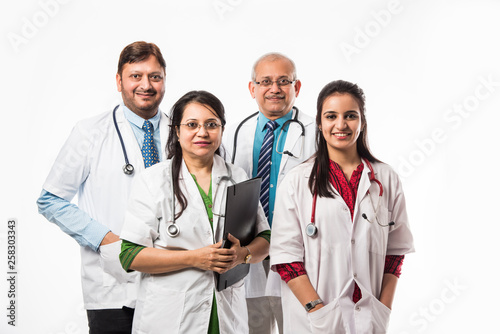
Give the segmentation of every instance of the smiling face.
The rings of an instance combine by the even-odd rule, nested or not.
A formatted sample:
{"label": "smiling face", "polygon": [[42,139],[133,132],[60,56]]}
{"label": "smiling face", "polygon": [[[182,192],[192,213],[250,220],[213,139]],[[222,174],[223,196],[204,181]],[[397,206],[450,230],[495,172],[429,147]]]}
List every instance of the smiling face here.
{"label": "smiling face", "polygon": [[[297,80],[291,84],[283,86],[279,86],[276,82],[280,79],[286,79],[290,81],[295,80],[294,75],[294,69],[292,63],[288,60],[284,58],[280,58],[275,60],[271,60],[263,59],[255,68],[255,81],[249,82],[249,89],[252,96],[257,102],[260,111],[270,120],[274,120],[283,116],[289,112],[292,108],[300,90],[301,84],[299,80]],[[273,81],[272,85],[267,87],[254,83],[267,80]]]}
{"label": "smiling face", "polygon": [[156,115],[159,105],[163,98],[165,91],[164,79],[165,71],[158,61],[155,56],[151,55],[146,60],[132,63],[126,63],[123,67],[122,73],[116,75],[116,79],[118,91],[122,93],[122,96],[125,106],[136,114],[144,119],[148,119]]}
{"label": "smiling face", "polygon": [[[223,128],[222,126],[215,127],[213,123],[221,125],[221,121],[214,110],[208,106],[200,103],[192,102],[185,107],[180,125],[176,128],[179,143],[181,147],[184,159],[206,160],[208,162],[212,162],[215,151],[219,148],[221,143]],[[193,126],[192,122],[202,126]],[[203,126],[205,123],[210,126]]]}
{"label": "smiling face", "polygon": [[357,149],[356,142],[363,128],[361,117],[361,112],[358,104],[354,98],[349,94],[333,94],[326,98],[323,104],[320,129],[326,141],[330,160],[337,160],[333,158],[336,157],[357,154]]}

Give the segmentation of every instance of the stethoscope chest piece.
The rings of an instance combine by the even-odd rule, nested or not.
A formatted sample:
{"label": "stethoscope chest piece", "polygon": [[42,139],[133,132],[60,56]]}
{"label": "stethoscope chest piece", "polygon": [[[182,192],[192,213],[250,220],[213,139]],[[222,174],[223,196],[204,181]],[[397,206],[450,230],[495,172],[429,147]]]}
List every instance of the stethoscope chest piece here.
{"label": "stethoscope chest piece", "polygon": [[314,223],[309,223],[306,227],[306,235],[310,237],[313,237],[317,235],[318,229],[315,225]]}
{"label": "stethoscope chest piece", "polygon": [[128,163],[123,166],[123,172],[127,175],[132,175],[134,172],[134,168],[132,164]]}
{"label": "stethoscope chest piece", "polygon": [[123,153],[125,161],[125,165],[122,168],[124,174],[128,175],[132,175],[134,172],[134,168],[132,164],[130,164],[123,139],[116,120],[116,111],[119,107],[119,105],[117,105],[113,110],[112,114],[113,116],[113,120],[116,131],[119,138]]}
{"label": "stethoscope chest piece", "polygon": [[179,235],[180,231],[179,227],[174,223],[172,223],[168,225],[166,230],[168,235],[171,237],[175,237]]}

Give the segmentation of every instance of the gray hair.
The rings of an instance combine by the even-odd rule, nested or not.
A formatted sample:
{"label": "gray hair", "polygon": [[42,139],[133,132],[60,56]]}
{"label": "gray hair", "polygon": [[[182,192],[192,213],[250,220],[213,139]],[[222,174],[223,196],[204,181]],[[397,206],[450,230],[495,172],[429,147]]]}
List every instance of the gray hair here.
{"label": "gray hair", "polygon": [[284,55],[280,53],[276,52],[271,52],[265,54],[259,58],[257,60],[254,64],[252,68],[251,78],[253,82],[254,81],[256,80],[256,68],[261,62],[265,60],[268,61],[274,61],[284,59],[288,61],[289,61],[292,66],[292,80],[296,80],[296,68],[295,63],[291,59]]}

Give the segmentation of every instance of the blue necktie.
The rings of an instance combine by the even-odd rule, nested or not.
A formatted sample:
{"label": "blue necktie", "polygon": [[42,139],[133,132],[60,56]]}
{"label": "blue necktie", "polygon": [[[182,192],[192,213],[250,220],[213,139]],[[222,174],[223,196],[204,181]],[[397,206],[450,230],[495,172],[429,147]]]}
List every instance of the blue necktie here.
{"label": "blue necktie", "polygon": [[144,161],[145,167],[147,168],[159,162],[159,158],[156,146],[155,145],[153,137],[153,126],[150,121],[146,120],[143,125],[142,128],[145,132],[143,145],[141,150]]}
{"label": "blue necktie", "polygon": [[259,156],[257,172],[257,177],[261,177],[262,179],[260,194],[260,200],[265,213],[267,218],[269,215],[269,188],[270,182],[271,160],[274,138],[274,130],[278,127],[278,123],[274,121],[270,121],[266,123],[267,132],[265,135],[260,152]]}

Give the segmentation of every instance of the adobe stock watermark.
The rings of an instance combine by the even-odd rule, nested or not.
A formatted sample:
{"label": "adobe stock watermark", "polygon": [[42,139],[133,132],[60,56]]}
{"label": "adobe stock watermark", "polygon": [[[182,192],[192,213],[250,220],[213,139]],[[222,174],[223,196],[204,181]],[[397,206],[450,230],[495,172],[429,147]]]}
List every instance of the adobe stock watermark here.
{"label": "adobe stock watermark", "polygon": [[225,16],[227,12],[231,12],[244,1],[242,0],[216,0],[214,1],[213,1],[212,5],[215,11],[218,15],[221,20],[224,20]]}
{"label": "adobe stock watermark", "polygon": [[339,46],[344,56],[348,63],[352,62],[352,57],[360,53],[371,44],[372,40],[379,36],[383,29],[387,27],[391,22],[394,15],[400,14],[403,10],[403,8],[399,0],[390,0],[387,4],[387,9],[382,9],[377,11],[373,11],[370,13],[372,20],[368,21],[362,28],[357,25],[354,29],[355,34],[351,43],[342,42]]}
{"label": "adobe stock watermark", "polygon": [[[440,294],[430,301],[427,305],[419,307],[417,311],[413,312],[410,316],[409,321],[410,326],[419,333],[426,332],[430,325],[437,320],[440,316],[444,314],[449,305],[455,302],[467,287],[460,283],[456,277],[453,281],[446,279],[444,281],[444,287],[441,291]],[[409,334],[407,331],[398,334]]]}
{"label": "adobe stock watermark", "polygon": [[477,77],[479,82],[472,93],[459,102],[454,104],[443,113],[443,120],[447,127],[437,127],[433,129],[428,137],[414,141],[416,148],[406,156],[399,156],[399,162],[397,168],[398,174],[403,178],[407,178],[433,154],[439,144],[443,144],[449,137],[449,131],[458,129],[461,125],[473,112],[477,111],[481,103],[490,97],[497,89],[500,85],[500,81],[495,81],[492,73],[486,77],[482,76]]}
{"label": "adobe stock watermark", "polygon": [[29,17],[22,17],[20,26],[17,32],[8,32],[7,37],[12,47],[17,54],[21,46],[29,43],[29,41],[36,37],[40,30],[47,26],[51,18],[55,17],[60,12],[60,6],[68,3],[72,0],[40,0],[38,2],[39,8]]}

